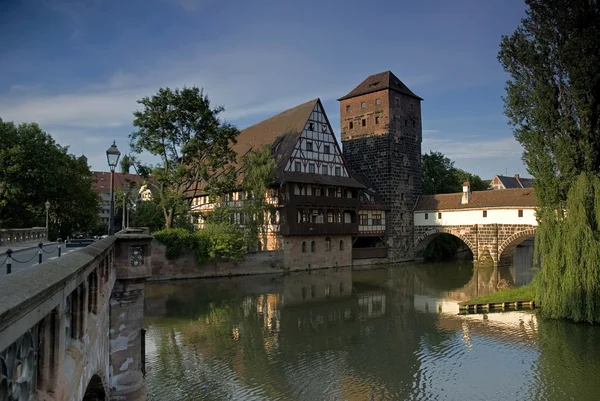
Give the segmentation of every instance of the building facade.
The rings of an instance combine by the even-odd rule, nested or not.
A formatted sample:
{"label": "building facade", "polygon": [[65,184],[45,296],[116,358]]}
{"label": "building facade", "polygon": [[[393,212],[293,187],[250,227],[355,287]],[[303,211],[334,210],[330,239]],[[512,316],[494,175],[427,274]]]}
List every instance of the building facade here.
{"label": "building facade", "polygon": [[416,201],[422,190],[421,148],[422,136],[421,107],[421,98],[416,95],[391,72],[387,71],[382,73],[371,75],[346,95],[339,99],[341,136],[345,161],[352,172],[365,178],[365,183],[388,209],[385,221],[385,243],[388,247],[390,260],[405,260],[412,259],[413,218],[412,213]]}
{"label": "building facade", "polygon": [[[144,180],[141,176],[134,174],[119,173],[114,172],[114,190],[120,189],[129,193],[129,198],[132,203],[130,206],[134,206],[138,199],[143,201],[152,199],[151,190],[144,184]],[[95,189],[101,198],[101,202],[98,216],[100,223],[108,225],[110,218],[110,188],[111,172],[104,172],[94,171],[93,173],[96,180],[95,185]],[[114,209],[118,208],[117,204]]]}

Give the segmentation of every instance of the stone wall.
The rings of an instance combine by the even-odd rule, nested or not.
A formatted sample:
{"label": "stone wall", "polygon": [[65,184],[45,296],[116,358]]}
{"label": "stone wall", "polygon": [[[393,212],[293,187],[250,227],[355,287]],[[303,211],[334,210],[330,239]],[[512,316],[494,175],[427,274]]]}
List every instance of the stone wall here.
{"label": "stone wall", "polygon": [[[340,120],[344,157],[349,169],[367,177],[380,197],[390,208],[386,215],[386,240],[390,250],[389,257],[392,261],[412,259],[413,255],[413,218],[412,211],[418,197],[422,191],[421,146],[422,136],[420,101],[410,96],[386,90],[340,101],[341,115]],[[367,102],[364,110],[360,106],[361,102]],[[350,112],[346,113],[346,105],[350,105]],[[353,121],[353,129],[349,128],[349,121]],[[362,126],[362,119],[366,119],[366,125]],[[380,105],[376,105],[376,99],[380,99]],[[380,123],[374,123],[377,116]]]}
{"label": "stone wall", "polygon": [[[327,268],[328,267],[340,267],[352,265],[352,239],[350,235],[333,235],[329,236],[292,236],[284,238],[284,252],[283,263],[285,268],[291,271],[298,270]],[[330,250],[327,250],[326,239],[331,238],[331,245]],[[312,247],[313,240],[315,245],[314,253]],[[303,251],[303,243],[305,243],[304,253]]]}
{"label": "stone wall", "polygon": [[171,260],[167,259],[166,254],[166,246],[158,241],[153,239],[152,244],[152,276],[150,280],[186,279],[193,278],[215,277],[260,274],[279,273],[283,271],[283,251],[266,251],[247,254],[245,259],[241,261],[211,261],[205,262],[202,266],[198,266],[193,250],[183,249],[178,258]]}

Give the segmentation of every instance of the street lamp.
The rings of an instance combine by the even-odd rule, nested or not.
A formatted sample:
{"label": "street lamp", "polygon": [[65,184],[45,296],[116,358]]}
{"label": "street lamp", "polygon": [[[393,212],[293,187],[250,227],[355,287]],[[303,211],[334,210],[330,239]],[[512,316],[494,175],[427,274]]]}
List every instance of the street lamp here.
{"label": "street lamp", "polygon": [[46,237],[48,240],[49,236],[49,213],[50,203],[48,200],[45,202],[46,214]]}
{"label": "street lamp", "polygon": [[116,145],[114,140],[113,143],[109,149],[106,152],[108,163],[111,172],[110,191],[110,211],[109,230],[108,234],[113,236],[114,232],[114,172],[121,154]]}

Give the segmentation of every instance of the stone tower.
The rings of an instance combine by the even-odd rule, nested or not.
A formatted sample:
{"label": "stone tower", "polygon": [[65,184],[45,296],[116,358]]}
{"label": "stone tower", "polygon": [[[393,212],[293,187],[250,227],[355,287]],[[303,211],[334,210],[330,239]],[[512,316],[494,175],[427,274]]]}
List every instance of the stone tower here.
{"label": "stone tower", "polygon": [[421,146],[422,138],[421,109],[421,98],[416,95],[391,72],[387,71],[368,77],[348,94],[339,99],[340,105],[340,123],[344,157],[348,167],[354,172],[368,179],[370,187],[375,190],[383,202],[390,208],[386,215],[386,240],[389,247],[389,256],[391,260],[404,260],[413,258],[413,208],[422,190]]}

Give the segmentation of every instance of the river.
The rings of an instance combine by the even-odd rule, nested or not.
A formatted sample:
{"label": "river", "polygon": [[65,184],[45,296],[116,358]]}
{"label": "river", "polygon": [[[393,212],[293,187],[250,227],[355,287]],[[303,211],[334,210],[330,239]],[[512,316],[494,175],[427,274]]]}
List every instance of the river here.
{"label": "river", "polygon": [[153,283],[146,286],[146,350],[148,386],[151,400],[519,400],[596,400],[600,398],[600,327],[543,320],[534,313],[525,311],[465,316],[458,315],[457,302],[495,290],[499,279],[522,285],[532,278],[530,268],[516,259],[513,267],[474,269],[471,262],[449,262],[436,264],[404,265],[378,270],[354,271],[347,269],[317,271],[279,276],[260,276]]}

